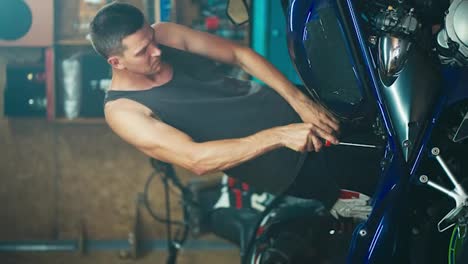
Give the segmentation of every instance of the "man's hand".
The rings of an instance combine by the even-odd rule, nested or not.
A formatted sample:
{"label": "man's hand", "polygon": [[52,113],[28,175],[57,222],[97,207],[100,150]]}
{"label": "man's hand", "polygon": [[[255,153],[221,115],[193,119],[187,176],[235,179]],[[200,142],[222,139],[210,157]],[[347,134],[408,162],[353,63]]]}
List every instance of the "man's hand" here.
{"label": "man's hand", "polygon": [[304,123],[312,124],[320,137],[329,141],[334,144],[338,144],[338,141],[335,135],[339,134],[339,121],[328,111],[324,107],[319,104],[314,102],[308,98],[304,98],[296,102],[294,107],[296,111],[302,119]]}
{"label": "man's hand", "polygon": [[280,140],[282,145],[296,151],[301,152],[306,152],[314,151],[318,152],[323,146],[323,142],[322,138],[329,141],[333,142],[337,139],[328,133],[313,124],[307,123],[297,123],[284,126],[273,128],[279,135]]}

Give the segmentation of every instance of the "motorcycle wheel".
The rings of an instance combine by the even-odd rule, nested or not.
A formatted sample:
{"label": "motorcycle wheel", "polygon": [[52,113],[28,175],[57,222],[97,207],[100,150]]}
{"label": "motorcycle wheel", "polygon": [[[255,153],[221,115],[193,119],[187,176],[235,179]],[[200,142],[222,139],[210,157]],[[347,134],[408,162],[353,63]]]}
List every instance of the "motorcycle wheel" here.
{"label": "motorcycle wheel", "polygon": [[313,263],[320,263],[318,258],[318,252],[314,251],[314,248],[307,247],[308,242],[299,236],[300,235],[289,232],[282,232],[261,242],[257,241],[254,245],[252,253],[249,259],[249,264],[290,264]]}
{"label": "motorcycle wheel", "polygon": [[468,238],[464,235],[460,235],[461,233],[465,234],[468,230],[466,227],[461,227],[457,225],[453,229],[452,234],[450,240],[448,251],[448,264],[457,264],[468,263]]}
{"label": "motorcycle wheel", "polygon": [[351,221],[340,221],[327,217],[323,217],[317,223],[317,219],[298,219],[280,224],[279,226],[274,227],[263,236],[256,239],[251,248],[247,258],[246,264],[296,264],[313,263],[320,264],[324,263],[331,264],[340,264],[345,263],[351,237],[356,224]]}

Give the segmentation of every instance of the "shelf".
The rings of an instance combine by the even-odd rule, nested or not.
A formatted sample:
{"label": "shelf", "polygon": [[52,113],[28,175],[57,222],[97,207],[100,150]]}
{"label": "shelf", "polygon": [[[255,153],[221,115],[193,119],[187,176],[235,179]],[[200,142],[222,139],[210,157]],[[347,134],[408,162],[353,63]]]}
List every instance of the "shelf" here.
{"label": "shelf", "polygon": [[12,122],[46,122],[58,124],[81,124],[85,125],[89,124],[91,125],[95,124],[100,125],[100,124],[105,125],[106,123],[105,119],[103,117],[101,118],[98,117],[94,118],[89,118],[83,117],[72,119],[68,119],[63,117],[54,119],[52,120],[47,120],[45,116],[43,117],[38,117],[24,116],[26,117],[17,116],[11,117],[13,116],[3,116],[5,117],[0,117],[0,124],[2,124]]}
{"label": "shelf", "polygon": [[68,40],[59,40],[55,43],[58,45],[67,46],[91,46],[91,44],[88,40],[84,39],[70,39]]}

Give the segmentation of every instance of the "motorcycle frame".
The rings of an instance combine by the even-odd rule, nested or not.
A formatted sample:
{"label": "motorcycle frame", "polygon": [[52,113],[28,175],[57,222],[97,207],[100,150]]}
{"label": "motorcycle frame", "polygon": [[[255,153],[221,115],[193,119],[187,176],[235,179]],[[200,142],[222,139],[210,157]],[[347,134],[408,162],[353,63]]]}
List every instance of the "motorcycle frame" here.
{"label": "motorcycle frame", "polygon": [[[350,32],[357,41],[358,51],[364,60],[365,71],[369,77],[372,95],[377,103],[377,108],[386,130],[387,144],[384,158],[385,164],[382,168],[380,184],[376,189],[373,199],[373,210],[367,221],[362,223],[355,229],[348,253],[347,263],[398,263],[398,261],[409,257],[408,244],[410,231],[401,228],[409,228],[409,209],[407,201],[410,195],[411,185],[416,176],[416,171],[421,161],[425,156],[433,129],[446,103],[449,89],[446,89],[438,100],[435,107],[430,115],[430,120],[424,130],[422,139],[415,148],[416,155],[412,160],[406,161],[400,145],[397,141],[394,128],[391,122],[390,116],[383,99],[376,64],[360,28],[352,0],[339,1],[345,11],[349,12],[351,25]],[[310,0],[306,3],[298,1],[291,1],[287,14],[290,34],[303,37],[304,21],[298,13],[307,12],[314,8]],[[306,67],[304,59],[306,55],[305,51],[299,44],[294,51],[293,58],[297,68]],[[296,45],[290,41],[288,44],[291,52],[291,45]],[[301,78],[308,78],[306,75]]]}

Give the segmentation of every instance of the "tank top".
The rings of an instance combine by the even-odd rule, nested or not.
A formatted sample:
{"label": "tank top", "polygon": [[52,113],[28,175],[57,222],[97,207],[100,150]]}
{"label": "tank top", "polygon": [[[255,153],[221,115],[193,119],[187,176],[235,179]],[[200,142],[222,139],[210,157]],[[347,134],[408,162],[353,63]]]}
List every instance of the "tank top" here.
{"label": "tank top", "polygon": [[[278,94],[272,89],[252,81],[245,81],[227,77],[217,72],[214,62],[197,55],[167,47],[161,46],[164,61],[172,65],[173,69],[173,77],[168,83],[145,90],[135,91],[107,91],[104,103],[121,98],[133,100],[144,105],[150,109],[165,123],[182,131],[192,137],[195,142],[199,142],[246,137],[262,130],[278,126],[301,122],[300,118],[291,106]],[[300,153],[284,147],[272,151],[224,171],[228,175],[247,183],[258,190],[270,192],[276,194],[283,192],[294,180],[301,162]]]}

